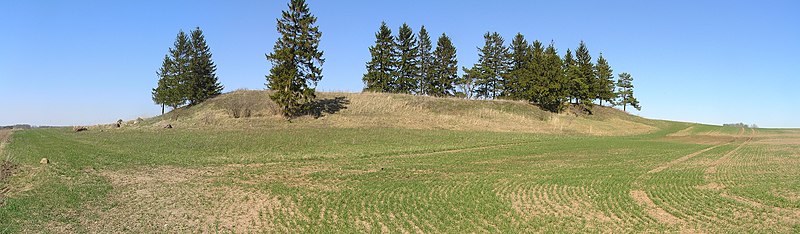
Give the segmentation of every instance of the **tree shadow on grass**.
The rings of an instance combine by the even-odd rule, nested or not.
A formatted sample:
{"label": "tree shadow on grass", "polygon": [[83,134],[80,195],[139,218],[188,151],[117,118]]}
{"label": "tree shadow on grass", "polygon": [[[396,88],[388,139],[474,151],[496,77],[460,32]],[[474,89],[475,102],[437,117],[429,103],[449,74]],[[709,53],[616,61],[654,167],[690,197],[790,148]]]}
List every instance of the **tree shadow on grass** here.
{"label": "tree shadow on grass", "polygon": [[347,109],[347,105],[351,102],[345,97],[341,96],[330,99],[324,99],[316,100],[312,102],[305,104],[306,115],[307,114],[315,118],[319,118],[324,116],[327,114],[334,114],[344,109]]}

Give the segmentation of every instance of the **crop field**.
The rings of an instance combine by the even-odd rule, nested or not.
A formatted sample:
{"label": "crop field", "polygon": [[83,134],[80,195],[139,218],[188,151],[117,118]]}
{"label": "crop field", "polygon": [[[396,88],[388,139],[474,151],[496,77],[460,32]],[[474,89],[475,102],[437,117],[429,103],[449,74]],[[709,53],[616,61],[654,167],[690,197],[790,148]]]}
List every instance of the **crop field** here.
{"label": "crop field", "polygon": [[[752,129],[671,123],[657,131],[637,136],[593,136],[447,130],[379,128],[303,128],[246,130],[200,129],[123,129],[74,133],[67,128],[15,131],[1,153],[16,165],[13,175],[2,182],[8,188],[0,210],[0,232],[141,232],[394,232],[410,233],[527,232],[800,232],[800,130]],[[39,164],[41,158],[49,158],[50,164]]]}

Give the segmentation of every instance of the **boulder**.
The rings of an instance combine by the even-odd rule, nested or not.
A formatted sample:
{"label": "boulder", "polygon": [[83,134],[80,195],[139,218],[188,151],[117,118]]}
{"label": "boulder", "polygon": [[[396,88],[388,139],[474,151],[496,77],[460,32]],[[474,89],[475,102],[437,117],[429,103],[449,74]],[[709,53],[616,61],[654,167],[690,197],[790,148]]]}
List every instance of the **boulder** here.
{"label": "boulder", "polygon": [[75,132],[87,131],[89,129],[83,126],[74,126],[73,129],[74,133]]}
{"label": "boulder", "polygon": [[40,164],[49,164],[49,159],[45,158],[43,158],[40,160]]}
{"label": "boulder", "polygon": [[170,124],[165,125],[163,128],[167,129],[171,129],[174,127]]}

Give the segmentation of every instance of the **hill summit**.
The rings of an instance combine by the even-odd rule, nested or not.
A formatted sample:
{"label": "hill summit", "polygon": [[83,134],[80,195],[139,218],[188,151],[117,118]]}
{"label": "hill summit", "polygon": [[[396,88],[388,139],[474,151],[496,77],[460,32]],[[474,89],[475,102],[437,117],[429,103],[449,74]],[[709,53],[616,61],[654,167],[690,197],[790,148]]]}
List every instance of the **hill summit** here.
{"label": "hill summit", "polygon": [[499,100],[468,100],[457,98],[444,98],[403,94],[367,93],[318,92],[318,101],[309,115],[287,121],[280,114],[279,107],[269,99],[270,91],[239,90],[218,96],[198,105],[180,108],[168,113],[143,121],[142,127],[156,128],[168,124],[178,127],[187,128],[299,128],[316,127],[437,129],[479,131],[580,134],[595,135],[628,135],[645,133],[657,130],[662,121],[651,120],[632,115],[610,107],[594,106],[592,115],[579,115],[568,113],[551,113],[523,101]]}

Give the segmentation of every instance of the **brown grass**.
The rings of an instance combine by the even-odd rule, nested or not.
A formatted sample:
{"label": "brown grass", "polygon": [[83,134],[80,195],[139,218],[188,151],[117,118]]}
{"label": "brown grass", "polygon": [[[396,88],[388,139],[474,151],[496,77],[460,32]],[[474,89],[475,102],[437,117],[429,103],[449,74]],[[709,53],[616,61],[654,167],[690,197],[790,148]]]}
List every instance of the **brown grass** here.
{"label": "brown grass", "polygon": [[131,169],[116,171],[104,171],[97,173],[109,179],[114,189],[107,199],[112,205],[110,209],[89,208],[97,218],[86,218],[81,222],[93,232],[230,232],[243,233],[267,231],[272,232],[291,232],[289,223],[274,222],[281,219],[296,220],[308,220],[297,208],[296,202],[289,197],[271,194],[237,185],[213,185],[227,172],[241,167],[234,165],[212,168],[193,169],[169,167]]}
{"label": "brown grass", "polygon": [[10,188],[6,184],[5,180],[13,174],[17,167],[9,161],[5,156],[3,150],[10,137],[13,131],[9,129],[2,129],[0,132],[0,158],[0,176],[0,206],[4,205],[5,194],[9,192]]}
{"label": "brown grass", "polygon": [[[628,135],[646,133],[657,129],[653,121],[630,115],[616,109],[605,107],[595,107],[594,116],[577,116],[566,114],[556,114],[544,111],[533,105],[520,101],[498,100],[468,100],[456,98],[441,98],[398,94],[376,93],[318,93],[318,99],[326,100],[342,97],[349,101],[339,113],[325,115],[321,118],[301,117],[288,122],[281,116],[277,106],[268,98],[269,91],[242,90],[225,94],[193,107],[180,109],[145,121],[143,127],[156,129],[168,124],[181,128],[233,127],[240,128],[272,128],[317,127],[355,128],[368,127],[422,129],[438,129],[480,131],[548,133],[603,135]],[[235,118],[233,112],[241,108],[245,105],[252,114],[250,118]]]}

